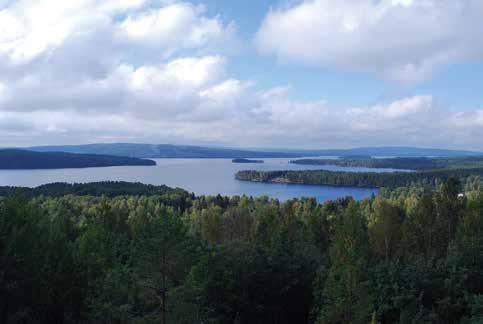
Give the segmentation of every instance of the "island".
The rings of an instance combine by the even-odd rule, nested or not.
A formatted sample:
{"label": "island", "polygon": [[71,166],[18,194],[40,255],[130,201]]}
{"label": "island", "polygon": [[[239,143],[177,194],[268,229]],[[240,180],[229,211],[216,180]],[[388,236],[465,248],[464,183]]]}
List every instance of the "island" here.
{"label": "island", "polygon": [[257,160],[242,158],[236,158],[232,160],[232,163],[253,163],[257,164],[264,163],[264,161],[262,160]]}
{"label": "island", "polygon": [[322,170],[284,171],[256,171],[252,170],[240,171],[235,175],[236,180],[245,181],[271,183],[294,184],[319,185],[376,188],[397,188],[416,184],[422,186],[427,186],[436,187],[441,183],[452,177],[458,178],[462,183],[466,183],[470,182],[474,179],[483,177],[483,168],[464,168],[460,169],[450,169],[429,171],[411,172],[386,172],[382,173],[370,172],[337,172]]}
{"label": "island", "polygon": [[7,170],[32,169],[54,169],[77,168],[103,167],[122,166],[153,166],[157,163],[152,160],[128,157],[106,155],[88,154],[78,154],[62,152],[35,152],[27,150],[15,149],[2,149],[0,152],[0,169]]}

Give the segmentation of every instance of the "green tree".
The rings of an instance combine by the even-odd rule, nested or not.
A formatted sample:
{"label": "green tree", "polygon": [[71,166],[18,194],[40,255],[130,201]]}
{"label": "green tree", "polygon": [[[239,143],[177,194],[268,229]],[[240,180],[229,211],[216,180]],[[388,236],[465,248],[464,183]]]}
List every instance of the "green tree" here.
{"label": "green tree", "polygon": [[460,216],[464,201],[458,197],[461,192],[461,182],[457,178],[451,177],[444,183],[436,196],[438,221],[440,225],[446,227],[444,231],[446,235],[446,243],[445,247],[447,248],[448,244],[452,241],[456,233],[457,226]]}
{"label": "green tree", "polygon": [[168,300],[173,289],[181,286],[192,266],[196,262],[197,246],[187,234],[187,230],[179,215],[171,210],[161,208],[151,217],[145,217],[140,227],[135,231],[135,242],[133,254],[136,278],[140,288],[145,291],[147,299],[152,297],[152,308],[148,303],[146,311],[152,314],[156,312],[161,324],[166,324],[169,312],[167,308]]}
{"label": "green tree", "polygon": [[346,211],[345,211],[334,220],[334,237],[329,251],[331,264],[323,294],[323,305],[316,323],[368,323],[371,317],[373,308],[366,273],[368,253],[368,247],[367,226],[359,211],[357,203],[351,202]]}
{"label": "green tree", "polygon": [[385,260],[392,258],[398,251],[401,238],[401,225],[402,221],[399,209],[379,197],[374,200],[373,207],[373,212],[369,221],[369,239],[374,252],[377,256],[387,259]]}
{"label": "green tree", "polygon": [[413,259],[421,257],[428,258],[444,255],[447,243],[444,230],[445,226],[439,222],[433,193],[425,193],[417,200],[416,205],[412,211],[405,219],[403,225],[403,233],[402,242],[405,259]]}

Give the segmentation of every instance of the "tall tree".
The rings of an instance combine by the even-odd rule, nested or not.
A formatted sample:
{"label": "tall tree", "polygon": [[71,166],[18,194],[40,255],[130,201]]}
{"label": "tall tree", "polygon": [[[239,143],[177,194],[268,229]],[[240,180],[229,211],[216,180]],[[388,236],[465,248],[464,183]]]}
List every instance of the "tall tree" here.
{"label": "tall tree", "polygon": [[317,323],[366,323],[370,321],[372,310],[372,302],[368,287],[368,282],[366,277],[366,272],[368,253],[368,246],[367,227],[356,202],[351,202],[346,211],[345,211],[335,219],[333,240],[330,250],[330,255],[331,265],[323,294],[324,299]]}
{"label": "tall tree", "polygon": [[369,239],[375,254],[388,260],[395,255],[399,247],[399,242],[401,238],[401,225],[402,221],[399,209],[378,196],[374,201],[373,206],[373,212],[369,220]]}
{"label": "tall tree", "polygon": [[179,215],[171,210],[164,208],[159,208],[152,215],[152,217],[146,217],[134,234],[136,239],[133,252],[135,271],[140,288],[145,290],[157,300],[157,306],[160,324],[166,324],[169,310],[167,308],[170,292],[175,288],[181,286],[191,267],[196,262],[196,246],[191,238],[187,234],[187,230]]}

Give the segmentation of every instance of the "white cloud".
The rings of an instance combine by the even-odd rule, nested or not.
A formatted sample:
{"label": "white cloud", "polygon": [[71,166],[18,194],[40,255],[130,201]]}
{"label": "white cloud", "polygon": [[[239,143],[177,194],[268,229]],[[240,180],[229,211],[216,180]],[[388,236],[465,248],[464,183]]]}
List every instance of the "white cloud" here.
{"label": "white cloud", "polygon": [[[154,1],[80,0],[60,1],[48,0],[19,0],[0,5],[0,85],[0,147],[16,145],[126,141],[143,142],[213,143],[254,146],[330,147],[364,145],[399,145],[453,146],[476,148],[483,143],[483,110],[454,113],[440,105],[431,95],[421,95],[360,107],[337,108],[324,100],[294,100],[289,86],[262,90],[251,80],[241,80],[229,74],[223,48],[236,44],[233,23],[225,23],[218,17],[208,17],[204,8],[179,1]],[[361,33],[365,42],[367,25],[377,32],[381,19],[388,20],[389,1],[379,13],[373,13],[373,2],[359,1],[359,11],[347,12],[342,0],[338,11],[329,12],[319,27],[329,28],[342,17],[339,33]],[[355,42],[349,37],[352,43],[340,44],[327,57],[341,66],[348,58],[340,53],[341,48],[347,50],[347,55],[357,57],[358,67],[388,73],[400,62],[406,62],[404,52],[386,56],[381,54],[383,43],[361,52],[362,57],[353,53],[356,47],[343,48]],[[276,20],[295,19],[286,31],[287,40],[291,42],[292,28],[311,28],[310,6],[326,2],[314,1],[300,6],[300,10],[273,11],[265,24]],[[303,45],[317,44],[319,36],[300,33],[300,48],[290,47],[295,54],[302,52],[309,60],[319,64],[320,50],[303,52]],[[397,9],[412,8],[414,2],[399,0]],[[389,50],[400,45],[396,39],[388,41]],[[414,78],[414,72],[408,67],[407,78]],[[310,18],[306,27],[300,18]],[[410,42],[411,48],[419,48]],[[378,22],[375,27],[368,23]]]}
{"label": "white cloud", "polygon": [[450,63],[483,57],[483,41],[479,35],[483,27],[483,2],[478,0],[421,0],[417,1],[403,0],[383,0],[379,1],[367,0],[354,1],[350,0],[307,0],[296,2],[293,6],[270,10],[256,36],[255,43],[260,52],[264,54],[277,56],[280,60],[322,66],[335,66],[339,68],[360,71],[371,71],[390,79],[406,83],[417,82],[428,78],[440,67]]}
{"label": "white cloud", "polygon": [[[224,24],[218,17],[208,18],[203,7],[179,1],[171,1],[156,7],[150,6],[150,1],[141,0],[121,1],[71,0],[67,1],[47,0],[19,0],[0,10],[0,55],[14,64],[27,64],[40,57],[48,61],[52,52],[61,50],[65,44],[89,42],[91,46],[88,50],[104,52],[108,48],[115,57],[117,52],[121,51],[121,57],[130,59],[129,55],[142,58],[151,57],[168,57],[177,51],[186,48],[202,50],[211,50],[236,46],[236,31],[233,23]],[[102,38],[98,38],[100,31]]]}
{"label": "white cloud", "polygon": [[218,42],[222,41],[226,43],[234,40],[235,28],[233,23],[226,26],[217,18],[209,19],[203,16],[205,9],[202,5],[195,6],[188,3],[176,3],[169,6],[128,16],[120,25],[121,30],[125,35],[129,41],[139,42],[147,46],[158,47],[161,43],[168,51],[172,51],[178,48],[197,48],[215,45]]}
{"label": "white cloud", "polygon": [[[92,84],[80,84],[75,88],[65,89],[66,93],[62,96],[55,95],[64,91],[52,90],[52,84],[37,83],[34,88],[15,89],[13,99],[0,106],[4,108],[20,104],[24,109],[0,109],[0,139],[8,138],[11,144],[75,143],[117,141],[213,143],[248,146],[329,147],[368,145],[408,145],[454,147],[475,149],[482,144],[483,132],[483,110],[456,112],[444,108],[430,95],[413,96],[362,107],[337,108],[325,101],[302,101],[292,99],[290,88],[282,87],[260,92],[253,83],[230,78],[225,70],[223,58],[209,57],[179,59],[161,65],[140,67],[122,66],[107,77]],[[201,71],[196,78],[185,78],[185,69],[178,66],[185,65],[194,71]],[[205,74],[206,69],[217,71]]]}
{"label": "white cloud", "polygon": [[[196,89],[210,86],[221,80],[225,71],[225,60],[222,56],[206,54],[221,48],[226,49],[236,43],[236,35],[233,23],[225,23],[218,17],[208,17],[203,7],[181,1],[117,0],[71,0],[67,1],[45,0],[21,0],[8,2],[0,7],[0,111],[35,111],[39,110],[60,111],[70,109],[80,111],[125,111],[131,109],[140,114],[143,110],[138,106],[147,105],[146,111],[154,111],[152,103],[157,96],[156,103],[169,111],[188,109]],[[173,54],[191,48],[193,57],[175,59]]]}
{"label": "white cloud", "polygon": [[6,100],[7,93],[6,95],[6,86],[2,83],[0,81],[0,103],[3,103],[1,102]]}

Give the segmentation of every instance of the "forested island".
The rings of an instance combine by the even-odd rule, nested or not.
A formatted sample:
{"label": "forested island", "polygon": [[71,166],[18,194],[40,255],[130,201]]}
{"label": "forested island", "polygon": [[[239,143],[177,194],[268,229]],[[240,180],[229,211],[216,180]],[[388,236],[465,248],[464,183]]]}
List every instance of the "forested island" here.
{"label": "forested island", "polygon": [[153,166],[157,163],[151,160],[127,157],[91,154],[79,154],[60,152],[35,152],[26,150],[12,149],[2,149],[0,152],[0,169],[16,170],[17,169],[51,169],[74,168],[104,167],[119,166]]}
{"label": "forested island", "polygon": [[289,161],[290,163],[304,165],[331,165],[347,167],[385,168],[409,170],[416,170],[420,171],[429,170],[465,168],[483,168],[483,157],[478,156],[476,157],[465,157],[443,158],[413,157],[383,158],[357,158],[325,159],[301,159]]}
{"label": "forested island", "polygon": [[415,186],[382,191],[379,196],[361,201],[348,198],[319,204],[313,199],[294,199],[283,203],[267,198],[194,196],[183,190],[129,183],[55,184],[35,188],[2,188],[0,204],[0,318],[2,323],[165,323],[188,324],[215,323],[263,324],[396,323],[481,323],[483,316],[483,193],[478,186],[465,191],[457,179],[449,178],[431,190]]}
{"label": "forested island", "polygon": [[251,163],[260,164],[265,162],[262,160],[257,160],[241,158],[237,158],[232,160],[232,163]]}
{"label": "forested island", "polygon": [[432,171],[410,172],[386,172],[382,173],[370,172],[339,172],[320,170],[286,171],[257,171],[249,170],[237,172],[235,176],[237,180],[245,181],[275,183],[317,185],[382,188],[383,187],[394,188],[407,186],[413,184],[435,187],[442,182],[451,177],[455,177],[465,183],[475,181],[480,181],[479,179],[483,178],[483,168],[469,168],[467,169],[449,169]]}

